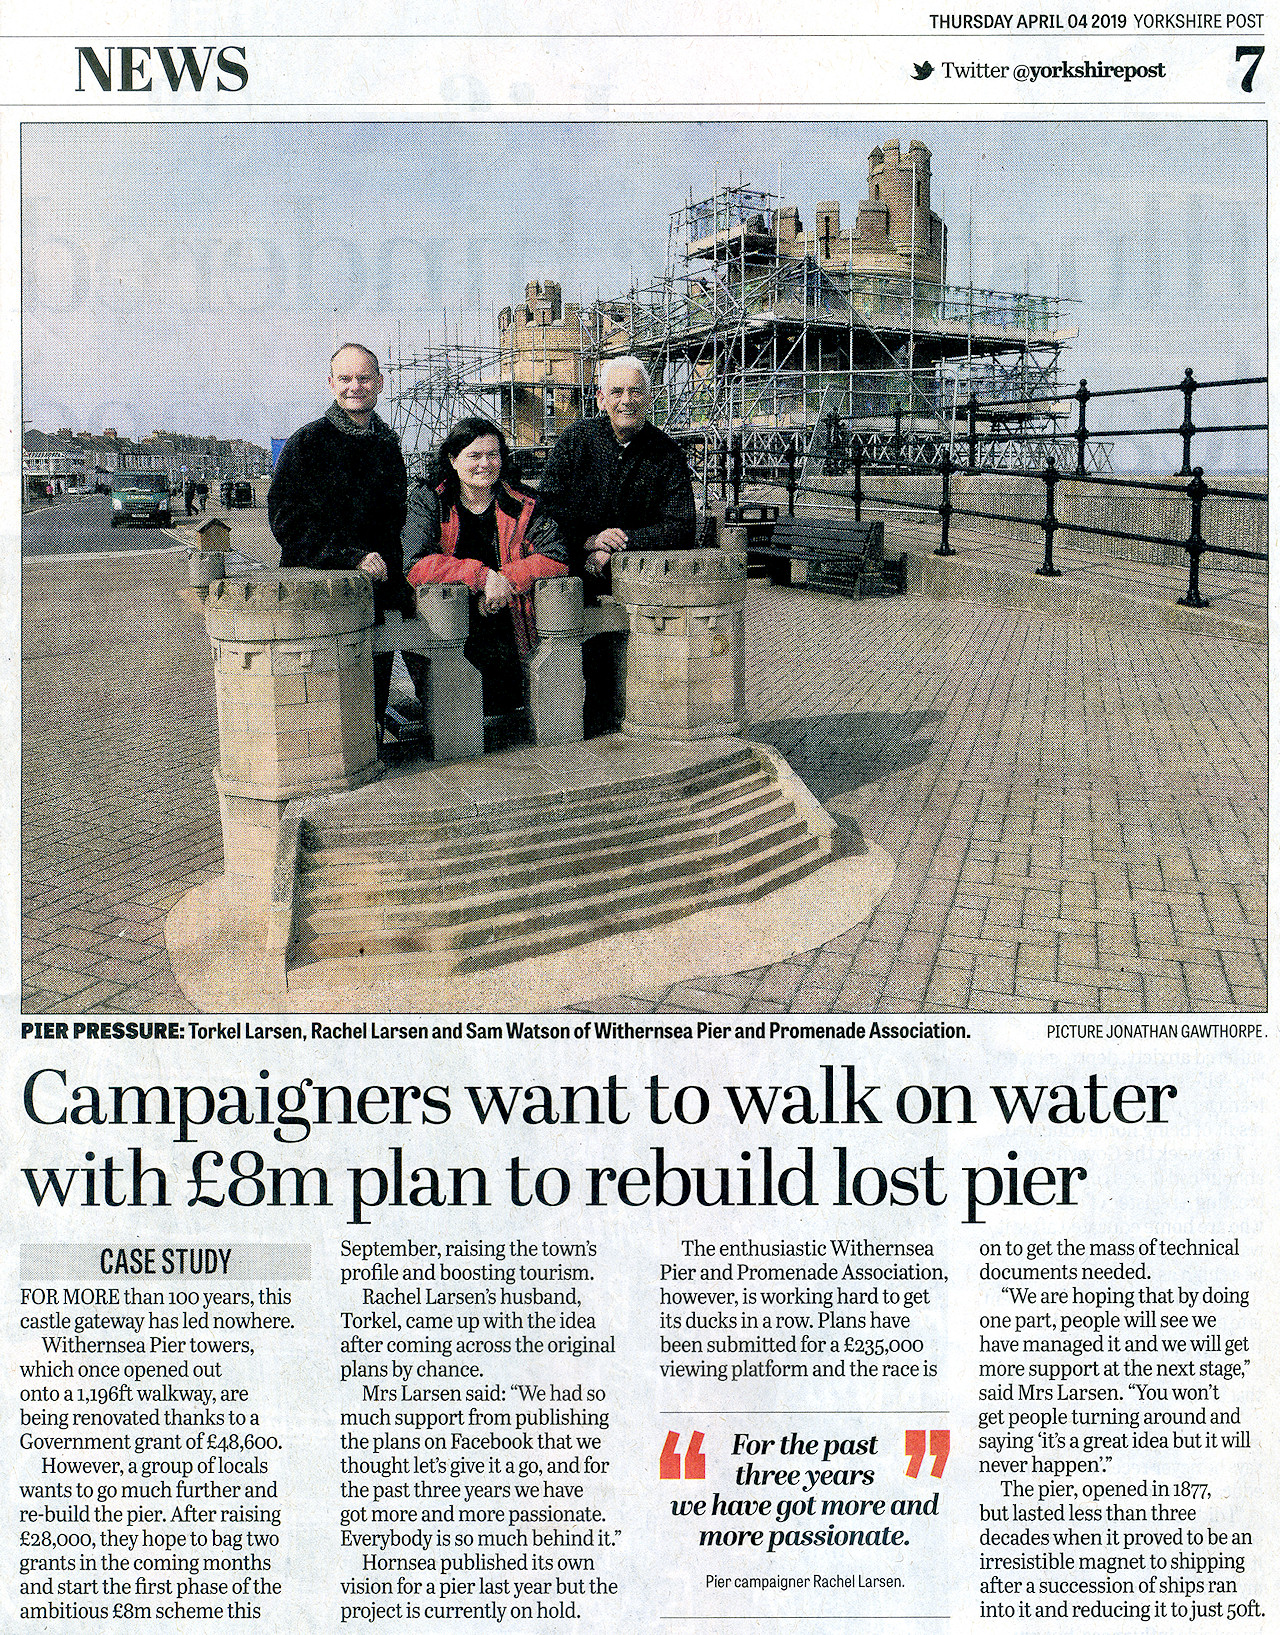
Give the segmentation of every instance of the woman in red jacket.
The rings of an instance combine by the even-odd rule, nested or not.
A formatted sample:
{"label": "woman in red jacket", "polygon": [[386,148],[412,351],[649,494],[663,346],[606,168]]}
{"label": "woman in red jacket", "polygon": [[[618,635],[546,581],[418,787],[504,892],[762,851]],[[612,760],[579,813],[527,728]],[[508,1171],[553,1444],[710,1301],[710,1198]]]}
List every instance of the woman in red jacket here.
{"label": "woman in red jacket", "polygon": [[535,497],[522,491],[510,479],[510,456],[503,433],[490,422],[472,416],[453,426],[436,453],[429,478],[410,495],[404,535],[404,560],[408,583],[466,583],[471,593],[471,632],[464,650],[469,661],[482,673],[485,715],[504,714],[524,707],[524,662],[537,642],[532,593],[535,580],[567,574],[567,554],[554,521],[543,514],[534,522]]}

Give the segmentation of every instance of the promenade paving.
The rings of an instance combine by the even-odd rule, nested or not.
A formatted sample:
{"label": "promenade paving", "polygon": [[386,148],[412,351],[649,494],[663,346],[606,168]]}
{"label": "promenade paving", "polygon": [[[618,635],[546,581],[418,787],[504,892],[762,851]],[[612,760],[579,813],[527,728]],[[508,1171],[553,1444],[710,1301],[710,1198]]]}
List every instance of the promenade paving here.
{"label": "promenade paving", "polygon": [[[1214,606],[1200,628],[1165,628],[1145,569],[1105,563],[1096,570],[1117,599],[1114,623],[1013,606],[999,586],[987,601],[973,576],[954,594],[854,601],[752,582],[747,603],[749,733],[780,750],[821,801],[897,860],[892,886],[869,920],[803,954],[764,968],[605,996],[582,1009],[621,1011],[1015,1012],[1246,1011],[1265,1008],[1267,838],[1265,580],[1205,575]],[[164,916],[188,890],[222,871],[213,777],[217,742],[211,663],[202,618],[176,594],[186,575],[181,549],[26,560],[23,581],[23,1009],[28,1012],[178,1013],[191,1008],[174,981],[163,939]],[[261,512],[234,516],[233,544],[269,566],[273,557]],[[959,537],[956,544],[972,564],[985,542]],[[925,550],[895,526],[889,542]],[[1214,619],[1229,594],[1231,617]]]}

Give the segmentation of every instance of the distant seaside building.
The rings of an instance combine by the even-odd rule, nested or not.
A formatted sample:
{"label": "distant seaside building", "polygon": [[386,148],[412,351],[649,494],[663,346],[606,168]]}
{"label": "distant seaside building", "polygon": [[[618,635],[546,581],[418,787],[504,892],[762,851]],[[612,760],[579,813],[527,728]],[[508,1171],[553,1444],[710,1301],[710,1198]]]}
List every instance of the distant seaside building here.
{"label": "distant seaside building", "polygon": [[23,478],[26,491],[42,493],[50,480],[58,491],[90,489],[107,482],[116,469],[164,472],[173,483],[185,476],[212,481],[224,477],[254,477],[271,469],[267,451],[244,440],[154,430],[139,441],[121,437],[113,426],[99,434],[62,427],[55,434],[32,429],[23,433]]}

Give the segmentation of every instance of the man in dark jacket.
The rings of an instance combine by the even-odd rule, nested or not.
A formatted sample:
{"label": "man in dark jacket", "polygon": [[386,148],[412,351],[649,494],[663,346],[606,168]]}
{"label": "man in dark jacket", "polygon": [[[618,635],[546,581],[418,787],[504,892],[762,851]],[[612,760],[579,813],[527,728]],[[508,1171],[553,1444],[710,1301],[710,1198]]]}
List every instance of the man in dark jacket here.
{"label": "man in dark jacket", "polygon": [[548,459],[539,490],[539,508],[553,516],[568,547],[570,572],[583,574],[589,600],[594,590],[609,587],[611,558],[620,551],[667,551],[692,549],[696,543],[695,508],[689,467],[681,447],[647,421],[652,396],[648,373],[637,358],[624,357],[605,360],[596,383],[599,415],[572,425],[560,436]]}
{"label": "man in dark jacket", "polygon": [[[583,576],[585,601],[593,604],[611,585],[612,559],[622,551],[681,551],[696,545],[696,516],[689,466],[681,447],[647,420],[652,391],[647,370],[636,357],[606,359],[597,375],[597,416],[575,423],[560,436],[548,459],[539,489],[538,515],[549,514],[558,526],[567,550],[569,572]],[[586,688],[585,730],[588,736],[619,726],[624,705],[619,636],[604,634],[584,642],[583,665]]]}
{"label": "man in dark jacket", "polygon": [[[407,508],[407,472],[397,437],[374,410],[384,383],[376,354],[359,343],[343,343],[332,356],[328,383],[335,399],[323,417],[304,426],[291,437],[279,454],[268,496],[268,525],[281,548],[280,567],[361,570],[372,577],[376,617],[393,607],[411,617],[415,601],[402,569],[401,536]],[[374,658],[375,712],[380,725],[385,713],[394,654],[380,654]]]}

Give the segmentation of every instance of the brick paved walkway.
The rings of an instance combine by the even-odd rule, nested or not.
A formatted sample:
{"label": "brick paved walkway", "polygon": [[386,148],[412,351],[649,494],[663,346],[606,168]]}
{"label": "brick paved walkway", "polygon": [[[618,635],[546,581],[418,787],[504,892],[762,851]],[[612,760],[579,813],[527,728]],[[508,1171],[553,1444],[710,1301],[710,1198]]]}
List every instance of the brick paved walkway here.
{"label": "brick paved walkway", "polygon": [[222,871],[220,828],[211,771],[217,760],[217,728],[210,653],[201,618],[174,594],[185,579],[184,553],[149,551],[126,555],[28,560],[24,563],[22,860],[24,1011],[178,1012],[191,1009],[174,982],[163,940],[164,917],[190,887]]}
{"label": "brick paved walkway", "polygon": [[[806,593],[754,593],[748,688],[753,734],[777,746],[830,810],[850,819],[898,860],[893,886],[870,921],[802,960],[701,987],[686,984],[647,999],[658,1008],[829,1010],[1212,1010],[1265,1007],[1266,648],[1166,634],[1156,636],[956,602],[888,601],[837,605]],[[792,669],[784,658],[794,646],[808,661]]]}
{"label": "brick paved walkway", "polygon": [[[1266,760],[1266,646],[1225,639],[1107,626],[966,602],[911,598],[857,602],[752,584],[748,605],[748,702],[752,734],[778,747],[828,807],[898,859],[893,886],[870,921],[802,958],[724,979],[604,999],[590,1009],[867,1011],[1230,1010],[1265,1006]],[[211,665],[201,619],[180,601],[181,553],[24,563],[23,1002],[25,1011],[185,1011],[163,947],[164,914],[187,890],[222,868],[212,770],[217,752]]]}

